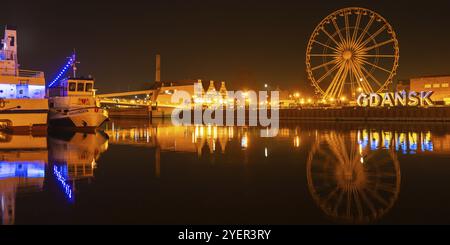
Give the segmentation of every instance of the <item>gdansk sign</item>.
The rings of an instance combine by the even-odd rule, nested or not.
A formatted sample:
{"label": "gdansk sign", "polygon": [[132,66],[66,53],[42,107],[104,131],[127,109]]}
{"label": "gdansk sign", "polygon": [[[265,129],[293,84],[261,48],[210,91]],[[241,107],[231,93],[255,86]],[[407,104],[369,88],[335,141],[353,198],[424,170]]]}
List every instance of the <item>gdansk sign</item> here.
{"label": "gdansk sign", "polygon": [[362,93],[358,96],[357,101],[358,106],[367,107],[382,107],[405,106],[432,106],[433,102],[430,98],[434,91],[422,91],[418,92],[412,91],[409,92],[403,91],[400,92],[390,93],[372,93],[368,94]]}

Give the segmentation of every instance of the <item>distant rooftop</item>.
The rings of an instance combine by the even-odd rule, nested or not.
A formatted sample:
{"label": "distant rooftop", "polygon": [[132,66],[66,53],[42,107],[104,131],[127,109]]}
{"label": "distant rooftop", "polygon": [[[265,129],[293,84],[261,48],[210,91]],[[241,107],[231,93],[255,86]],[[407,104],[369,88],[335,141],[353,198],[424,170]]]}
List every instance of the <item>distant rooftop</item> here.
{"label": "distant rooftop", "polygon": [[412,77],[409,79],[416,79],[425,78],[429,78],[444,77],[450,77],[450,74],[444,74],[442,75],[426,75],[422,76]]}
{"label": "distant rooftop", "polygon": [[[199,80],[188,79],[186,80],[167,81],[161,81],[162,86],[180,86],[193,85],[197,83],[198,81]],[[205,91],[209,89],[210,81],[211,80],[203,80],[202,78],[202,85]],[[218,81],[214,80],[214,86],[217,92],[218,90],[219,92],[221,85],[222,81]]]}

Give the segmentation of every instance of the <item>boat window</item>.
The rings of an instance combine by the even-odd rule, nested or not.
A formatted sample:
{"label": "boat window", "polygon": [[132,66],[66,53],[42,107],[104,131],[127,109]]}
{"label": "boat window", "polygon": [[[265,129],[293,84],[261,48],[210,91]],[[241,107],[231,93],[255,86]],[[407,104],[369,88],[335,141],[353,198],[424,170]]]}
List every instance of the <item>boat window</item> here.
{"label": "boat window", "polygon": [[79,82],[77,85],[77,91],[82,92],[84,91],[84,83],[83,82]]}
{"label": "boat window", "polygon": [[16,87],[16,92],[15,97],[18,98],[29,98],[29,86],[26,84],[17,84]]}
{"label": "boat window", "polygon": [[86,83],[86,87],[85,90],[86,92],[90,92],[92,90],[93,86],[93,84],[91,83]]}
{"label": "boat window", "polygon": [[15,46],[15,37],[13,36],[9,36],[10,40],[10,46],[13,47]]}
{"label": "boat window", "polygon": [[76,91],[76,83],[74,82],[70,82],[69,85],[69,91]]}

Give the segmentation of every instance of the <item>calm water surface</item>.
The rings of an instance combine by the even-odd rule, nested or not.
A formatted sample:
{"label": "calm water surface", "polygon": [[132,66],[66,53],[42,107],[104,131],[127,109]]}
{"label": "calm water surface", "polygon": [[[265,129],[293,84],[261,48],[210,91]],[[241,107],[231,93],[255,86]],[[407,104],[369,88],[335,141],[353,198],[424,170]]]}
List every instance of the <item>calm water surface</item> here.
{"label": "calm water surface", "polygon": [[366,124],[356,123],[284,122],[277,138],[260,138],[260,128],[203,126],[175,127],[168,122],[116,120],[105,125],[104,131],[95,134],[73,133],[53,133],[48,136],[14,135],[0,133],[0,223],[6,224],[245,224],[450,224],[450,124]]}

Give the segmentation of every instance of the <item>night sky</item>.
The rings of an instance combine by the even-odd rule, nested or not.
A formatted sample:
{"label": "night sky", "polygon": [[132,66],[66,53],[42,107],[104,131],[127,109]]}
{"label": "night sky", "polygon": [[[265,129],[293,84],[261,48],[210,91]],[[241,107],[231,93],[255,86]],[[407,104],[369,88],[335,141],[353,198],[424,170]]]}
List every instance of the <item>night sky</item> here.
{"label": "night sky", "polygon": [[397,33],[400,47],[400,65],[396,79],[414,76],[437,74],[450,74],[450,1],[387,1],[383,0],[361,1],[318,0],[312,1],[247,1],[243,0],[211,1],[192,0],[110,1],[34,1],[10,0],[1,3],[0,24],[12,24],[18,27],[19,62],[24,69],[44,70],[48,80],[52,79],[75,47],[80,63],[79,68],[80,75],[91,75],[96,78],[96,85],[100,93],[131,89],[141,89],[154,80],[154,55],[160,52],[162,59],[162,80],[197,79],[225,80],[231,88],[259,88],[265,83],[276,84],[282,89],[300,89],[306,92],[312,90],[305,71],[305,51],[308,40],[315,27],[322,19],[336,9],[353,6],[365,7],[377,12],[387,19]]}

